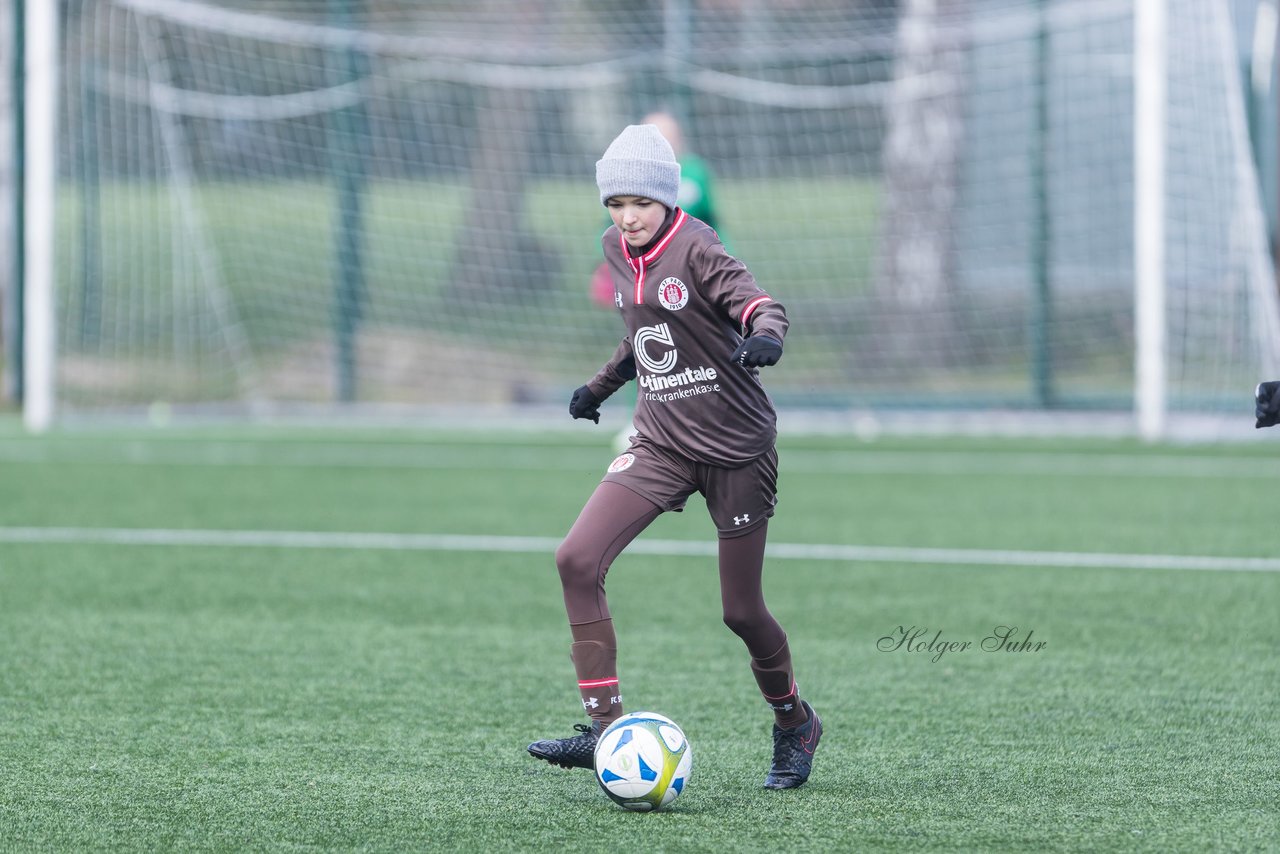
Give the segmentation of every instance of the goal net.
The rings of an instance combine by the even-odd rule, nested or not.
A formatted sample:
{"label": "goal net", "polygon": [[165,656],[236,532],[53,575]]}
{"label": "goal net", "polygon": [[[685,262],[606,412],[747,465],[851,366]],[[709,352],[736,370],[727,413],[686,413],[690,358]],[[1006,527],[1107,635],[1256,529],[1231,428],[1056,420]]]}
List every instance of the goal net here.
{"label": "goal net", "polygon": [[[611,354],[622,325],[591,288],[606,220],[594,187],[594,162],[620,128],[659,108],[680,118],[685,154],[700,157],[711,177],[712,216],[727,245],[789,310],[793,333],[767,384],[784,416],[806,413],[842,426],[907,413],[952,425],[1049,414],[1054,423],[1104,412],[1131,423],[1135,396],[1134,8],[1131,0],[790,0],[784,3],[671,0],[658,4],[542,0],[417,3],[404,0],[69,0],[63,21],[57,212],[57,396],[61,414],[91,415],[156,407],[207,413],[526,411],[555,408]],[[1277,373],[1280,317],[1234,36],[1221,3],[1169,0],[1163,207],[1166,398],[1170,418],[1224,415],[1248,423],[1253,384]]]}

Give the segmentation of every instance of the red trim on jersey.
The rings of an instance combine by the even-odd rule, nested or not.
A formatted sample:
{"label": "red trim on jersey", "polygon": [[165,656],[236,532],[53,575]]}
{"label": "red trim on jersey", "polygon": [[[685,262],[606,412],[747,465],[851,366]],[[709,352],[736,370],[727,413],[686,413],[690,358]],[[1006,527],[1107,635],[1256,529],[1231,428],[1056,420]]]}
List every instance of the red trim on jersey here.
{"label": "red trim on jersey", "polygon": [[578,681],[579,688],[595,688],[616,685],[620,682],[617,677],[606,678],[606,679]]}
{"label": "red trim on jersey", "polygon": [[646,268],[645,259],[642,255],[638,260],[637,270],[634,285],[634,304],[639,305],[643,303],[643,296]]}
{"label": "red trim on jersey", "polygon": [[647,262],[653,262],[663,252],[676,233],[687,220],[687,214],[682,210],[677,208],[677,215],[670,229],[665,237],[648,253],[642,258]]}
{"label": "red trim on jersey", "polygon": [[620,232],[619,237],[621,249],[624,257],[635,275],[633,300],[636,305],[643,304],[643,292],[646,266],[654,262],[662,253],[680,228],[688,220],[688,216],[683,210],[676,208],[677,216],[667,233],[658,244],[646,254],[635,259],[631,256],[625,238]]}
{"label": "red trim on jersey", "polygon": [[741,316],[741,324],[744,329],[748,328],[748,324],[751,316],[758,307],[764,303],[773,300],[769,295],[762,295],[751,301],[744,309]]}
{"label": "red trim on jersey", "polygon": [[629,255],[629,248],[621,229],[619,229],[619,241],[623,256],[634,272],[635,272],[636,268],[635,260]]}
{"label": "red trim on jersey", "polygon": [[629,249],[624,237],[620,231],[619,237],[622,254],[633,271],[633,300],[636,305],[643,304],[643,286],[645,275],[645,257],[633,258],[629,253]]}

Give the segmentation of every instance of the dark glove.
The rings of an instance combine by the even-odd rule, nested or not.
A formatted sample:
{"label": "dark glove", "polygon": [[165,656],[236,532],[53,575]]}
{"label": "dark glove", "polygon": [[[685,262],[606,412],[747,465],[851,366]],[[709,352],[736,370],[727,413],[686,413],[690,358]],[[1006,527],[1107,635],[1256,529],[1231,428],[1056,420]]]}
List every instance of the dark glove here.
{"label": "dark glove", "polygon": [[1273,426],[1280,422],[1280,381],[1267,381],[1259,384],[1255,391],[1256,413],[1256,428]]}
{"label": "dark glove", "polygon": [[600,417],[599,408],[601,401],[597,399],[587,386],[583,385],[573,392],[569,405],[569,412],[573,419],[589,419],[598,424]]}
{"label": "dark glove", "polygon": [[731,354],[730,360],[746,367],[757,367],[774,365],[781,359],[783,347],[781,342],[769,336],[763,335],[755,335],[744,340],[740,346]]}

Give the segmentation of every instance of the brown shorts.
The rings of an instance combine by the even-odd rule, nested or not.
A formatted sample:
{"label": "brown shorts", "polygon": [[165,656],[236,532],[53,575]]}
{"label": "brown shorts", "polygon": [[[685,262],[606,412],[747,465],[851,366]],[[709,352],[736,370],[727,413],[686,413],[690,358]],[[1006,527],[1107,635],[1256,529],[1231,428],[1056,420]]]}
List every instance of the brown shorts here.
{"label": "brown shorts", "polygon": [[722,539],[743,535],[773,515],[777,501],[776,492],[778,456],[775,448],[739,468],[724,468],[695,461],[656,446],[642,438],[635,438],[626,452],[615,458],[602,480],[620,484],[653,502],[665,511],[682,511],[689,495],[698,492],[706,499],[708,511]]}

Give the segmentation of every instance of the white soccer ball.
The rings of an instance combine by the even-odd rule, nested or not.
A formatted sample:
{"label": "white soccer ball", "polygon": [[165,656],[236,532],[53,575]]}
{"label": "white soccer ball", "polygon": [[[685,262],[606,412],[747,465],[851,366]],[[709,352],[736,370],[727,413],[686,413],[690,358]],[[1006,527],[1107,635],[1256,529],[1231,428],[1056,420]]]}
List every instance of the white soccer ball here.
{"label": "white soccer ball", "polygon": [[628,810],[641,811],[659,810],[671,804],[684,790],[692,771],[692,749],[682,729],[667,717],[651,712],[636,712],[627,714],[613,722],[600,737],[595,750],[595,773],[600,786],[613,801]]}

